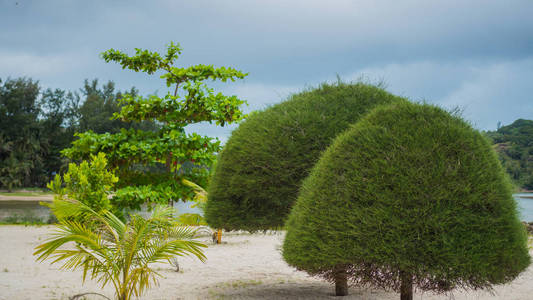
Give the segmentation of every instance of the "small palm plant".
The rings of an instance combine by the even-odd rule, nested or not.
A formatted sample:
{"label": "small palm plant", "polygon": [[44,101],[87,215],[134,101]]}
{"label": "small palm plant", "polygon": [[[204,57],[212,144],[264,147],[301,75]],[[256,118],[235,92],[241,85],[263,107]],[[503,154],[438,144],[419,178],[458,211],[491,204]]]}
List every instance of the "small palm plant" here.
{"label": "small palm plant", "polygon": [[84,282],[88,274],[92,280],[96,280],[104,286],[111,282],[115,290],[117,300],[130,300],[134,294],[137,298],[153,284],[158,285],[157,277],[161,275],[149,266],[154,263],[170,261],[174,256],[192,255],[204,262],[205,258],[202,249],[206,245],[193,240],[196,236],[196,231],[188,227],[178,226],[171,218],[172,212],[171,208],[159,206],[155,207],[150,218],[146,219],[138,215],[132,216],[131,220],[126,224],[109,211],[96,212],[86,205],[75,200],[54,200],[51,209],[58,219],[59,223],[57,230],[44,244],[37,246],[34,255],[38,255],[38,262],[49,258],[53,259],[52,263],[64,261],[62,268],[71,270],[82,269]]}

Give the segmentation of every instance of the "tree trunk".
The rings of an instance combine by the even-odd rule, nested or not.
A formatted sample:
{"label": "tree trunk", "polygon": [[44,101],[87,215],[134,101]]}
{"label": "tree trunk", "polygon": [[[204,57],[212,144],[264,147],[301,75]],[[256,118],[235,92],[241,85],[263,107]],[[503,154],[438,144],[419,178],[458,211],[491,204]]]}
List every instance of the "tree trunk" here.
{"label": "tree trunk", "polygon": [[344,296],[348,295],[348,290],[347,273],[345,267],[338,267],[334,269],[335,289],[336,296]]}
{"label": "tree trunk", "polygon": [[401,287],[401,300],[413,300],[413,282],[412,277],[409,273],[402,271],[400,271]]}
{"label": "tree trunk", "polygon": [[221,244],[222,230],[223,229],[218,229],[217,234],[217,244]]}

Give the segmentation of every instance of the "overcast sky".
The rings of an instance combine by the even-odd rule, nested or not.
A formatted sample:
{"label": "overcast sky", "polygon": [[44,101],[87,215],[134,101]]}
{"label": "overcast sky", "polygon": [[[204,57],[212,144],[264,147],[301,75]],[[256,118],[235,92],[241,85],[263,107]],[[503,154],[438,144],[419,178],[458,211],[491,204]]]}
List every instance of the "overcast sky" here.
{"label": "overcast sky", "polygon": [[[98,55],[111,47],[131,53],[135,47],[163,51],[170,41],[179,42],[184,50],[177,64],[185,66],[199,63],[232,66],[250,74],[241,82],[217,86],[224,92],[237,95],[249,102],[248,112],[281,101],[289,95],[325,81],[334,81],[337,74],[346,81],[362,79],[371,82],[385,81],[388,91],[418,101],[423,100],[449,108],[458,107],[464,110],[464,115],[477,129],[494,130],[498,122],[508,124],[519,118],[533,119],[533,0],[407,1],[276,0],[192,1],[56,1],[0,0],[0,78],[27,76],[39,80],[43,87],[75,90],[81,87],[84,79],[98,78],[102,83],[111,79],[121,91],[136,86],[142,94],[167,92],[160,78],[121,69],[117,64],[106,64]],[[232,128],[220,129],[199,125],[193,129],[225,140]]]}

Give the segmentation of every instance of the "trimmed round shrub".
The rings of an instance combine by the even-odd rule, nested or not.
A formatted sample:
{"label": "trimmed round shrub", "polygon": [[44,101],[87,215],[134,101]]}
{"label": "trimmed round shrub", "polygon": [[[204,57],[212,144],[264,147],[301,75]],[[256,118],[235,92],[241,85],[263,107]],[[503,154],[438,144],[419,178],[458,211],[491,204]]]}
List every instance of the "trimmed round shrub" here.
{"label": "trimmed round shrub", "polygon": [[283,247],[283,257],[290,265],[336,283],[338,288],[347,277],[353,283],[390,289],[401,292],[403,299],[408,299],[414,284],[418,289],[443,292],[456,288],[485,288],[512,280],[530,264],[526,232],[519,220],[511,185],[488,141],[461,118],[435,106],[403,102],[377,108],[336,138],[304,181],[297,201],[289,216],[286,227],[287,231]]}
{"label": "trimmed round shrub", "polygon": [[359,83],[338,83],[333,85],[323,84],[318,88],[294,95],[286,101],[250,115],[232,134],[219,156],[208,190],[208,200],[205,214],[208,224],[213,227],[234,230],[238,229],[252,231],[278,228],[282,226],[296,198],[301,182],[333,139],[371,109],[381,104],[388,104],[401,99],[375,86]]}

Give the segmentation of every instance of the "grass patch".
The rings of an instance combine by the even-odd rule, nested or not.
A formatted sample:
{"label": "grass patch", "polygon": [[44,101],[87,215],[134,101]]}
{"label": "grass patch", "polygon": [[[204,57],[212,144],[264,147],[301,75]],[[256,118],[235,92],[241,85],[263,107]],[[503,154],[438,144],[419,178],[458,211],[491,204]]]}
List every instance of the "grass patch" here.
{"label": "grass patch", "polygon": [[1,193],[0,191],[0,196],[28,196],[32,197],[37,196],[43,196],[52,195],[52,193],[51,192],[43,191],[16,191],[10,192],[2,191]]}
{"label": "grass patch", "polygon": [[259,285],[262,284],[262,281],[258,280],[238,280],[226,283],[225,283],[228,287],[235,288],[245,288],[251,286]]}
{"label": "grass patch", "polygon": [[42,225],[53,224],[57,223],[57,218],[51,213],[47,219],[36,216],[36,215],[30,211],[27,211],[23,214],[15,214],[7,217],[0,221],[0,225]]}
{"label": "grass patch", "polygon": [[228,295],[224,295],[222,291],[229,289],[241,289],[262,284],[264,283],[260,280],[250,280],[237,280],[226,282],[219,283],[212,287],[208,291],[209,298],[220,299],[231,299],[232,297]]}

